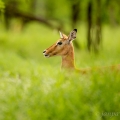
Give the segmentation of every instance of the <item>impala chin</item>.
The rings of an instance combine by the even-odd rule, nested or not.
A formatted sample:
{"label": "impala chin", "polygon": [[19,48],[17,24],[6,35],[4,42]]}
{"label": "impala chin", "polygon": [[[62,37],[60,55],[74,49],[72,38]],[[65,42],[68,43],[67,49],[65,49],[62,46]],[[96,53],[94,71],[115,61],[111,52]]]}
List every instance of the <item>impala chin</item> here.
{"label": "impala chin", "polygon": [[51,57],[49,55],[45,56],[47,55],[43,55],[47,58]]}
{"label": "impala chin", "polygon": [[43,53],[43,55],[47,58],[51,56],[48,54]]}

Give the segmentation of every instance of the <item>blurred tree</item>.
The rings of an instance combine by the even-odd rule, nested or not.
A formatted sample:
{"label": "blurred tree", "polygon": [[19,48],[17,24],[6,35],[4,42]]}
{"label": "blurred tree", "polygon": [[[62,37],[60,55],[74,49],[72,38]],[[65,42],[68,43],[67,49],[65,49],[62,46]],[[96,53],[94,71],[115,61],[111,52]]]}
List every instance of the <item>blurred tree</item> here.
{"label": "blurred tree", "polygon": [[[101,31],[102,23],[111,25],[116,26],[120,23],[120,18],[119,13],[120,15],[120,10],[119,3],[120,5],[120,0],[86,0],[82,1],[78,0],[60,0],[59,2],[55,0],[4,0],[5,6],[5,22],[8,29],[11,19],[16,18],[20,20],[22,25],[24,26],[28,23],[33,22],[31,21],[36,21],[46,25],[46,26],[51,28],[53,29],[62,30],[62,31],[67,33],[64,26],[70,25],[68,27],[77,28],[77,25],[83,22],[86,23],[87,21],[87,27],[88,31],[86,36],[87,38],[87,47],[90,52],[92,48],[96,53],[100,50],[101,36]],[[4,5],[2,1],[3,0],[0,0],[0,10],[3,11]],[[75,43],[76,47],[80,48],[80,46],[76,40]]]}
{"label": "blurred tree", "polygon": [[92,31],[92,4],[93,3],[89,2],[87,11],[87,15],[88,27],[87,40],[87,47],[89,51],[91,51],[92,37],[91,33],[92,33],[91,29]]}
{"label": "blurred tree", "polygon": [[96,0],[92,0],[90,1],[89,1],[88,5],[87,14],[88,28],[87,47],[90,52],[92,48],[92,50],[95,50],[93,51],[97,53],[99,51],[101,40],[101,0],[98,0],[94,1]]}
{"label": "blurred tree", "polygon": [[116,26],[120,23],[120,19],[119,15],[120,13],[120,9],[119,4],[120,6],[120,1],[118,0],[110,0],[108,1],[109,0],[106,1],[108,12],[110,23],[112,26]]}
{"label": "blurred tree", "polygon": [[[70,11],[71,17],[70,22],[71,20],[71,25],[72,29],[75,28],[77,28],[77,25],[80,21],[80,2],[81,4],[80,0],[76,0],[72,1],[74,0],[69,0],[70,4],[70,9],[71,13]],[[80,48],[80,44],[79,46],[77,39],[75,42],[74,40],[74,45],[77,46],[75,47],[79,49]]]}
{"label": "blurred tree", "polygon": [[[80,12],[80,0],[74,0],[73,2],[72,0],[71,11],[71,20],[72,24],[71,22],[72,26],[71,24],[72,28],[76,28],[77,27],[77,23],[78,23],[80,19],[79,20]],[[80,46],[77,41],[78,40],[74,41],[75,46],[78,48],[80,48]]]}
{"label": "blurred tree", "polygon": [[5,6],[4,5],[3,1],[1,0],[0,1],[0,11],[4,9]]}
{"label": "blurred tree", "polygon": [[2,0],[0,0],[0,15],[2,15],[4,11],[5,6]]}
{"label": "blurred tree", "polygon": [[72,28],[75,28],[77,24],[80,19],[79,20],[80,12],[80,0],[73,0],[75,1],[70,1],[72,2],[71,9],[71,16]]}
{"label": "blurred tree", "polygon": [[94,48],[95,52],[99,52],[101,40],[101,29],[102,31],[101,26],[102,26],[101,23],[101,10],[102,12],[101,5],[101,0],[96,0],[96,9],[97,7],[96,12],[97,10],[96,17],[96,36],[95,40],[96,38]]}
{"label": "blurred tree", "polygon": [[[19,1],[15,0],[10,0],[12,1],[7,0],[6,4],[5,13],[5,18],[6,28],[9,28],[11,19],[16,18],[20,19],[23,26],[24,26],[28,23],[32,21],[36,21],[46,25],[47,26],[53,29],[56,28],[54,29],[59,29],[59,26],[53,24],[49,21],[43,17],[39,16],[39,17],[34,14],[31,13],[31,8],[29,12],[29,9],[22,10],[21,7],[18,7],[23,4],[23,2],[18,0]],[[33,2],[29,2],[30,6],[31,6],[31,3]],[[27,5],[27,9],[28,7],[29,5]]]}

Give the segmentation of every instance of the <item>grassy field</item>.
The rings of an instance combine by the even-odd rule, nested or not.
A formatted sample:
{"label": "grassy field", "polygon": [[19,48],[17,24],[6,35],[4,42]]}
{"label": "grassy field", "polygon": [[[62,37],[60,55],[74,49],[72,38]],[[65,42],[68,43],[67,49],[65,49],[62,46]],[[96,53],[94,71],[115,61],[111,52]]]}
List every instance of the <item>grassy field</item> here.
{"label": "grassy field", "polygon": [[[8,31],[5,31],[1,26],[0,31],[0,120],[120,120],[120,72],[112,71],[108,69],[101,73],[97,71],[89,74],[84,75],[76,73],[65,73],[60,70],[61,61],[60,57],[55,57],[47,59],[42,54],[43,50],[53,44],[59,37],[58,31],[52,31],[44,26],[36,24],[28,25],[22,32],[18,32],[15,28]],[[80,26],[78,29],[77,38],[81,45],[81,50],[79,51],[75,49],[76,66],[79,68],[93,67],[98,66],[107,66],[120,63],[120,28],[112,28],[105,26],[103,28],[103,36],[102,49],[99,55],[91,54],[85,50],[86,43],[86,39],[85,34],[86,30],[84,26]]]}

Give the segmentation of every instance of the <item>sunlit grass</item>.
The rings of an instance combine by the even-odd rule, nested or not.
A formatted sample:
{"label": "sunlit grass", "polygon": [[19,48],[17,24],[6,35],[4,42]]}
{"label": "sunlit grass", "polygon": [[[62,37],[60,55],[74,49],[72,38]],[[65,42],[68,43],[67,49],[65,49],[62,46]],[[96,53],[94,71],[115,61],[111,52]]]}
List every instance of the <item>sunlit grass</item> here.
{"label": "sunlit grass", "polygon": [[[120,106],[119,102],[120,100],[120,72],[112,71],[108,69],[101,73],[97,71],[84,75],[76,73],[69,72],[65,72],[60,69],[61,61],[61,57],[55,57],[47,59],[42,54],[43,50],[53,44],[59,37],[58,31],[52,31],[40,25],[41,26],[34,24],[30,25],[21,32],[0,30],[0,94],[0,120],[103,120],[101,119],[110,120],[119,120],[120,114],[116,116],[115,115],[111,117],[102,113],[119,112]],[[82,45],[82,49],[79,51],[75,48],[76,56],[76,67],[81,68],[99,66],[105,66],[119,63],[120,57],[119,53],[120,53],[119,43],[120,35],[119,36],[120,29],[111,30],[110,28],[104,26],[103,35],[103,48],[99,55],[91,54],[84,49],[86,44],[85,29],[83,25],[82,27],[78,28],[78,32],[77,36],[78,40]]]}

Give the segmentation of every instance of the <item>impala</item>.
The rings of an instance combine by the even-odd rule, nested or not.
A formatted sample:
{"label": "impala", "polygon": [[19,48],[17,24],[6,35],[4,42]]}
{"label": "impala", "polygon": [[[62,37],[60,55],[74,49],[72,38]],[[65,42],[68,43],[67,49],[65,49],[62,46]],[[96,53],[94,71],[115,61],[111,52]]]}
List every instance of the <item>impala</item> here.
{"label": "impala", "polygon": [[[62,57],[62,63],[61,67],[67,69],[74,69],[76,71],[83,73],[85,73],[94,69],[89,68],[87,69],[76,69],[75,64],[74,49],[72,41],[73,43],[73,41],[76,37],[77,29],[74,29],[73,32],[72,30],[68,36],[60,32],[60,39],[55,43],[51,46],[45,50],[44,49],[43,53],[45,57],[60,56]],[[116,65],[110,66],[109,67],[113,69],[114,68],[116,68],[120,70],[120,64]],[[101,70],[101,68],[96,67],[98,68],[97,69]],[[102,69],[103,69],[107,67],[102,67]]]}

